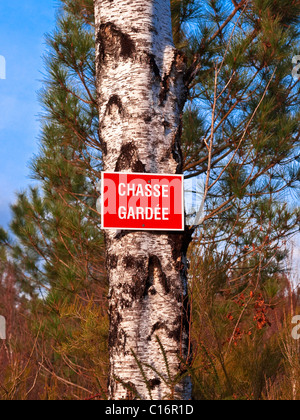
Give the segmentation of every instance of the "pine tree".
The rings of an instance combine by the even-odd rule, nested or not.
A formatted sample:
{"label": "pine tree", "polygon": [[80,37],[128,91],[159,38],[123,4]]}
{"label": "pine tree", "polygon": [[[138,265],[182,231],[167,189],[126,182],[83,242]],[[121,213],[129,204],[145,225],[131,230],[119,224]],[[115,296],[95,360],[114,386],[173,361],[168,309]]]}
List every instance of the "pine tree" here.
{"label": "pine tree", "polygon": [[[297,226],[298,214],[289,213],[281,204],[273,205],[279,192],[298,185],[299,165],[283,170],[297,156],[299,140],[297,87],[288,72],[290,68],[291,53],[297,39],[295,15],[300,11],[297,1],[291,16],[284,1],[275,4],[268,1],[230,3],[211,0],[199,7],[203,17],[197,35],[186,40],[180,26],[175,27],[177,42],[181,42],[190,66],[186,66],[182,55],[174,50],[170,32],[169,1],[149,2],[142,7],[134,1],[129,4],[102,2],[96,3],[96,62],[98,70],[98,89],[100,116],[100,133],[103,144],[104,170],[115,171],[173,173],[185,171],[188,178],[205,174],[206,221],[218,227],[218,235],[223,241],[234,236],[233,230],[239,230],[239,239],[246,248],[252,235],[244,231],[259,227],[262,234],[257,234],[251,245],[255,250],[275,242],[276,229],[267,234],[276,219],[283,215],[277,225],[277,229],[290,233]],[[176,236],[112,231],[106,234],[108,273],[110,279],[111,347],[111,378],[119,377],[119,382],[112,378],[110,394],[114,397],[126,397],[126,391],[122,387],[131,385],[145,398],[147,391],[142,372],[131,370],[134,361],[129,349],[133,349],[139,360],[158,361],[158,347],[152,344],[154,331],[163,337],[163,346],[168,357],[176,346],[170,338],[177,319],[182,321],[183,308],[175,305],[175,301],[184,301],[186,284],[185,272],[175,280],[176,262],[186,260],[185,250],[189,239]],[[195,126],[183,161],[178,136],[180,129],[180,116],[187,97],[186,89],[190,92],[190,106],[184,118],[190,114],[198,124],[199,142],[194,138]],[[169,309],[159,306],[160,296],[149,296],[147,285],[154,286],[156,292],[162,281],[175,286],[161,291],[170,305]],[[245,263],[262,269],[261,254],[257,254]],[[183,13],[195,2],[174,2],[173,6]],[[188,331],[182,330],[177,346],[179,354],[183,336],[188,337]],[[144,322],[149,313],[157,313],[156,317]],[[164,121],[168,123],[169,130],[164,130]],[[173,300],[178,292],[183,298]],[[207,108],[210,118],[202,111]],[[218,220],[224,217],[225,224]]]}
{"label": "pine tree", "polygon": [[99,384],[106,389],[107,339],[107,313],[106,300],[107,288],[104,259],[103,236],[100,229],[100,220],[95,205],[98,194],[97,189],[98,175],[102,168],[95,94],[94,33],[91,17],[88,12],[82,16],[77,10],[65,8],[57,23],[57,27],[52,35],[47,36],[48,51],[45,57],[46,70],[44,88],[40,93],[40,99],[44,109],[39,154],[32,159],[31,167],[34,178],[39,181],[38,186],[19,194],[17,203],[12,206],[13,214],[11,229],[18,241],[9,245],[17,267],[22,292],[29,296],[32,315],[32,328],[35,335],[41,329],[39,352],[42,374],[49,378],[48,398],[68,398],[76,392],[81,392],[80,397],[87,397],[99,392]]}
{"label": "pine tree", "polygon": [[[106,300],[107,286],[104,265],[104,242],[100,227],[100,214],[96,211],[97,185],[102,169],[121,170],[160,172],[183,172],[187,179],[200,178],[204,184],[204,217],[198,217],[199,226],[187,226],[184,235],[130,234],[124,232],[116,239],[111,232],[106,236],[108,275],[110,279],[111,349],[110,397],[133,397],[167,396],[188,397],[190,388],[180,381],[188,371],[194,377],[196,398],[227,398],[234,395],[235,375],[242,366],[240,353],[232,361],[231,352],[240,330],[249,328],[257,300],[262,292],[266,304],[272,305],[274,296],[285,300],[280,287],[276,287],[276,277],[282,273],[287,254],[285,241],[299,229],[299,211],[292,201],[299,193],[299,82],[292,78],[292,58],[298,54],[300,2],[260,0],[222,1],[171,0],[174,50],[171,38],[169,2],[165,1],[143,2],[141,8],[150,20],[150,3],[162,24],[162,31],[150,38],[140,18],[129,27],[129,22],[136,18],[135,0],[128,2],[126,10],[107,1],[98,2],[95,27],[94,2],[90,0],[63,0],[55,34],[48,37],[45,89],[40,96],[46,110],[43,120],[40,152],[32,161],[33,174],[40,186],[19,195],[17,204],[13,206],[12,230],[17,240],[13,245],[1,231],[1,241],[7,245],[15,262],[19,283],[29,300],[34,321],[34,337],[43,324],[40,351],[41,372],[49,382],[43,398],[80,398],[97,394],[105,385],[107,370],[105,347],[107,336]],[[191,340],[196,350],[200,347],[209,372],[209,381],[203,384],[197,376],[197,365],[187,366],[192,351]],[[249,360],[254,363],[257,352],[267,347],[261,361],[277,353],[274,342],[267,345],[260,336],[254,344],[249,336]],[[204,338],[212,348],[225,379],[223,388],[214,371],[214,359],[201,343]],[[192,339],[178,343],[178,337],[188,338],[189,309],[186,288],[188,284],[194,320]],[[166,162],[152,161],[147,150],[148,141],[156,155],[165,154]],[[194,242],[189,251],[191,281],[187,284],[187,246],[192,237]],[[135,320],[127,331],[126,318],[134,305]],[[122,370],[115,359],[121,355],[131,365]],[[246,310],[236,301],[243,296],[252,299]],[[248,372],[239,383],[253,383],[246,390],[256,386]],[[137,89],[145,90],[145,98],[136,106]],[[149,114],[139,123],[137,117],[144,106]],[[124,142],[111,147],[111,133]],[[95,56],[95,39],[97,47],[97,74],[101,81],[96,83]],[[153,282],[157,282],[162,300],[155,295]],[[117,90],[117,79],[129,82]],[[164,307],[162,312],[151,309],[156,303]],[[149,107],[149,93],[153,89],[153,107]],[[139,38],[143,33],[148,40],[146,47]],[[236,367],[228,375],[227,362]],[[277,367],[268,366],[268,378]],[[110,107],[106,113],[107,102],[115,93]],[[170,47],[162,51],[161,46],[165,41]],[[135,25],[141,25],[141,32],[134,32]],[[151,318],[141,317],[149,309]],[[98,105],[100,110],[100,137],[99,133]],[[124,342],[125,352],[118,347]],[[136,334],[139,345],[133,343]]]}

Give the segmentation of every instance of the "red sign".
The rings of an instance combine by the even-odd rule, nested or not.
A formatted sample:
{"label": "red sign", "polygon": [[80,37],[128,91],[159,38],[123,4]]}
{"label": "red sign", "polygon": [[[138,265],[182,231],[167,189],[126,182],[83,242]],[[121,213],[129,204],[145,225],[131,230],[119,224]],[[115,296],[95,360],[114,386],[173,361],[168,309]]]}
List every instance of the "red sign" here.
{"label": "red sign", "polygon": [[174,231],[180,231],[184,230],[184,188],[183,175],[168,175],[136,173],[112,173],[102,172],[102,229],[131,230],[151,230]]}

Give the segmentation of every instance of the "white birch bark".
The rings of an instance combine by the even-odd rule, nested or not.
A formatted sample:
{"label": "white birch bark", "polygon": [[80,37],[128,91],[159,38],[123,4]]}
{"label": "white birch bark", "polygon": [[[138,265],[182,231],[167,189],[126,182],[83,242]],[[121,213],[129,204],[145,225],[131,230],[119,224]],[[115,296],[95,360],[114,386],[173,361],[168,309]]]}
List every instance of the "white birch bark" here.
{"label": "white birch bark", "polygon": [[[170,0],[95,0],[97,89],[99,105],[100,131],[104,162],[104,170],[114,172],[180,173],[182,160],[180,145],[181,113],[186,97],[184,78],[185,65],[184,58],[174,47],[172,37]],[[154,370],[144,367],[148,382],[148,388],[134,357],[133,352],[140,362],[150,365],[167,379],[169,373],[156,337],[160,339],[166,354],[170,373],[173,378],[180,372],[185,372],[177,356],[186,357],[188,338],[188,319],[186,262],[186,252],[190,237],[186,232],[182,234],[173,233],[108,231],[106,235],[107,267],[110,284],[110,397],[117,400],[134,398],[136,393],[143,399],[150,399],[149,387],[153,399],[170,398],[170,389]],[[189,399],[191,395],[190,381],[186,379],[176,386],[175,399]]]}

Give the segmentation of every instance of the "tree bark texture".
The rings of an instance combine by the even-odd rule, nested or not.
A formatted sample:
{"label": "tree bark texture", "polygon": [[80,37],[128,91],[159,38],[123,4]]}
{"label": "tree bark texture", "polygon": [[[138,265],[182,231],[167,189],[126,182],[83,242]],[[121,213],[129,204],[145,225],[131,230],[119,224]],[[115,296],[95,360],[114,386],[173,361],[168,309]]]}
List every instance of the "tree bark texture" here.
{"label": "tree bark texture", "polygon": [[[176,174],[182,172],[182,157],[180,145],[181,125],[181,116],[187,93],[185,85],[185,59],[174,47],[171,23],[170,0],[95,0],[97,89],[100,121],[100,137],[103,153],[104,170],[111,172],[127,172]],[[109,390],[111,400],[127,399],[139,397],[143,399],[162,399],[166,398],[191,399],[191,387],[189,378],[182,379],[173,390],[166,382],[185,370],[179,356],[184,359],[187,355],[189,338],[186,260],[186,253],[190,238],[189,233],[151,232],[133,232],[112,230],[106,232],[107,266],[110,285],[110,379]]]}

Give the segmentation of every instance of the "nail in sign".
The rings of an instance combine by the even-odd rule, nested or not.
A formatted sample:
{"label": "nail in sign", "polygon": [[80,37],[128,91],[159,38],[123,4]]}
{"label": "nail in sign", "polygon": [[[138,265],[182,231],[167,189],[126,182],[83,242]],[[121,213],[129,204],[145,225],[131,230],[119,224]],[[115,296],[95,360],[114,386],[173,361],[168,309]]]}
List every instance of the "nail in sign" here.
{"label": "nail in sign", "polygon": [[183,175],[173,175],[130,173],[114,173],[102,172],[102,229],[131,230],[143,230],[180,231],[184,230],[184,182]]}

